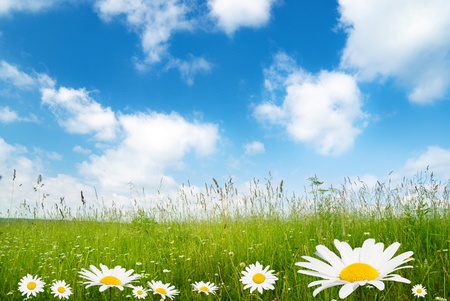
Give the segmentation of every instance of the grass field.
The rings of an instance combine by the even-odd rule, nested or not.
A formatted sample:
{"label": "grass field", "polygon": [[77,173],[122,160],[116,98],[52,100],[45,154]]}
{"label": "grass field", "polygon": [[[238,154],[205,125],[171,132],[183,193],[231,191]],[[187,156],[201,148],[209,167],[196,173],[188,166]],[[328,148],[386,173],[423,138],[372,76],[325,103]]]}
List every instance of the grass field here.
{"label": "grass field", "polygon": [[[203,193],[190,198],[180,194],[180,199],[170,200],[172,207],[163,202],[153,209],[137,208],[128,213],[116,208],[106,208],[101,212],[89,213],[80,208],[80,212],[58,212],[62,208],[55,207],[45,214],[47,218],[5,218],[0,220],[0,300],[25,300],[18,290],[18,283],[25,274],[39,275],[47,284],[45,291],[29,299],[40,300],[57,300],[50,293],[49,285],[54,280],[65,280],[72,288],[73,293],[68,300],[133,300],[130,288],[100,293],[98,287],[85,288],[78,272],[92,265],[104,264],[111,268],[118,265],[142,275],[137,284],[147,286],[147,281],[158,280],[172,284],[181,292],[174,300],[329,300],[338,299],[338,287],[326,289],[314,298],[308,284],[318,278],[299,274],[295,263],[303,260],[301,256],[314,256],[316,245],[321,244],[336,252],[333,240],[347,241],[352,247],[359,247],[368,237],[384,243],[386,247],[395,242],[402,243],[397,253],[414,251],[413,269],[399,269],[398,274],[410,280],[411,284],[387,282],[384,291],[364,286],[365,300],[415,300],[410,290],[415,283],[426,287],[428,293],[423,299],[449,298],[450,286],[448,249],[450,241],[449,187],[447,183],[435,182],[432,176],[426,174],[398,184],[380,183],[374,188],[348,181],[340,188],[327,188],[316,178],[311,178],[311,184],[302,196],[290,195],[283,191],[282,184],[274,186],[268,181],[261,185],[255,182],[249,193],[241,194],[234,189],[231,182],[221,186],[216,182]],[[261,294],[244,290],[240,278],[245,267],[257,261],[274,270],[278,279],[273,290],[268,290]],[[193,291],[192,283],[197,281],[214,282],[219,288],[215,295],[203,295]],[[150,293],[146,300],[161,300],[159,296]],[[356,292],[346,299],[358,300]]]}

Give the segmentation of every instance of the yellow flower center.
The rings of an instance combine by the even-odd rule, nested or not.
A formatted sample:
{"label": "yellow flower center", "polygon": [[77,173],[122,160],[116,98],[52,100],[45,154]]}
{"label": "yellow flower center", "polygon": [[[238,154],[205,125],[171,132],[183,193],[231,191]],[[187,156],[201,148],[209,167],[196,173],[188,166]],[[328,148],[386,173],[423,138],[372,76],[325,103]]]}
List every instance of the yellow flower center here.
{"label": "yellow flower center", "polygon": [[420,294],[423,292],[421,288],[417,288],[416,291],[419,295]]}
{"label": "yellow flower center", "polygon": [[59,287],[58,287],[57,291],[62,294],[63,292],[64,294],[66,290],[65,287],[61,286]]}
{"label": "yellow flower center", "polygon": [[167,292],[164,288],[160,287],[155,290],[158,294],[159,293],[163,295],[166,295],[167,293]]}
{"label": "yellow flower center", "polygon": [[121,280],[114,276],[104,276],[100,281],[102,284],[107,285],[116,285],[116,286],[121,284],[122,283]]}
{"label": "yellow flower center", "polygon": [[367,281],[373,280],[377,278],[379,274],[377,270],[370,265],[365,263],[353,263],[344,268],[341,272],[339,276],[340,279],[348,282]]}
{"label": "yellow flower center", "polygon": [[29,283],[28,281],[27,288],[27,289],[32,290],[34,290],[36,288],[37,284],[35,282],[31,281]]}
{"label": "yellow flower center", "polygon": [[209,288],[205,286],[203,286],[199,288],[200,291],[207,292],[209,291]]}
{"label": "yellow flower center", "polygon": [[143,291],[141,290],[137,290],[137,294],[139,295],[143,295]]}
{"label": "yellow flower center", "polygon": [[252,279],[254,283],[259,284],[263,283],[265,281],[266,277],[265,278],[264,274],[260,273],[257,273],[253,275]]}

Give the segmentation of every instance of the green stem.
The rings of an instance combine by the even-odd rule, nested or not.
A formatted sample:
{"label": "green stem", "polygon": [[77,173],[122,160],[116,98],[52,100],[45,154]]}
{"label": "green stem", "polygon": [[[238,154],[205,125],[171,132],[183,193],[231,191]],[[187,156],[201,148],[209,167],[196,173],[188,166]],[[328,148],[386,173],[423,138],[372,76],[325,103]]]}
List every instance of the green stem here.
{"label": "green stem", "polygon": [[363,286],[359,286],[358,289],[358,293],[359,299],[360,301],[364,301],[364,297]]}

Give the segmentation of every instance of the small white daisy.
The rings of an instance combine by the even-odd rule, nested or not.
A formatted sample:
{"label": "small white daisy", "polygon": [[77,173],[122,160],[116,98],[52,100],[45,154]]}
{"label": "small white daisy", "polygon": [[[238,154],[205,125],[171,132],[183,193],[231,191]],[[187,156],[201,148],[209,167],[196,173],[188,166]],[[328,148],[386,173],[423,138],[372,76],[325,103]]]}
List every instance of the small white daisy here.
{"label": "small white daisy", "polygon": [[323,278],[324,279],[311,282],[307,287],[321,285],[312,292],[314,297],[320,292],[325,289],[336,286],[343,285],[339,292],[339,297],[342,299],[346,298],[360,286],[371,285],[382,291],[386,285],[382,282],[387,280],[406,283],[411,282],[397,274],[390,274],[393,272],[405,268],[412,268],[412,266],[400,266],[410,261],[413,254],[412,251],[405,252],[393,258],[400,245],[397,241],[384,250],[384,244],[380,242],[376,244],[374,239],[366,239],[362,246],[354,249],[347,243],[334,240],[334,243],[341,256],[340,257],[323,245],[318,245],[316,255],[327,262],[324,262],[309,256],[303,256],[301,257],[309,262],[297,262],[296,265],[307,269],[297,271],[302,274]]}
{"label": "small white daisy", "polygon": [[132,292],[134,297],[140,299],[145,299],[147,296],[147,291],[141,286],[134,286]]}
{"label": "small white daisy", "polygon": [[51,287],[51,291],[55,298],[58,297],[60,298],[58,299],[68,299],[71,294],[72,296],[72,292],[70,286],[63,280],[59,280],[61,281],[55,281]]}
{"label": "small white daisy", "polygon": [[417,297],[425,297],[425,296],[427,293],[426,289],[421,284],[417,284],[413,286],[412,291],[413,295]]}
{"label": "small white daisy", "polygon": [[157,294],[161,295],[162,299],[164,299],[168,296],[172,300],[177,294],[178,296],[179,292],[173,285],[170,285],[170,283],[164,284],[160,281],[156,281],[152,280],[151,282],[147,282],[154,294]]}
{"label": "small white daisy", "polygon": [[96,267],[92,265],[90,266],[90,270],[83,269],[79,273],[81,278],[88,280],[83,284],[87,284],[86,288],[93,286],[100,286],[99,291],[102,292],[111,287],[118,287],[121,291],[125,287],[129,287],[132,285],[130,283],[140,278],[139,274],[132,275],[135,270],[128,270],[128,271],[120,266],[117,266],[110,270],[106,265],[100,264],[101,271]]}
{"label": "small white daisy", "polygon": [[32,296],[36,297],[37,293],[43,292],[44,290],[45,283],[40,277],[27,274],[26,276],[22,277],[18,284],[19,286],[19,290],[22,294],[23,295],[27,295],[27,299],[28,298],[32,295]]}
{"label": "small white daisy", "polygon": [[265,268],[257,261],[256,264],[252,264],[248,267],[242,273],[243,275],[240,280],[244,285],[245,283],[244,289],[250,288],[250,293],[257,289],[259,293],[263,294],[263,290],[274,290],[274,284],[278,278],[273,274],[274,270],[268,270],[270,266],[268,266]]}
{"label": "small white daisy", "polygon": [[219,288],[213,283],[200,281],[201,282],[196,282],[192,284],[194,288],[194,291],[196,291],[200,293],[205,293],[207,296],[209,293],[214,294],[215,294],[215,291]]}

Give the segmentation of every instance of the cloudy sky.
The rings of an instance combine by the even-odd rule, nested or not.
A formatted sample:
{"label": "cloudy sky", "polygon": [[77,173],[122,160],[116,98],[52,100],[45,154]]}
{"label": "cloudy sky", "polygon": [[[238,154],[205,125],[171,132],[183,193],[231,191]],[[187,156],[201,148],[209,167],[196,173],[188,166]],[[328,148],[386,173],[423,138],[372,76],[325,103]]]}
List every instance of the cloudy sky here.
{"label": "cloudy sky", "polygon": [[340,185],[345,177],[360,178],[370,182],[386,180],[388,176],[411,177],[427,168],[444,181],[450,178],[450,2],[446,0],[338,0],[153,0],[8,0],[0,2],[0,176],[0,212],[13,209],[25,199],[32,203],[46,193],[46,202],[55,203],[63,196],[69,204],[80,204],[80,190],[88,201],[100,197],[104,202],[117,201],[126,202],[135,197],[132,186],[149,194],[175,192],[182,184],[203,187],[215,178],[221,184],[231,179],[243,190],[251,180],[272,177],[276,183],[283,178],[286,191],[303,191],[307,178],[315,175],[327,184]]}

